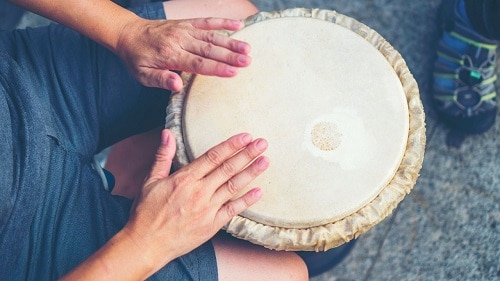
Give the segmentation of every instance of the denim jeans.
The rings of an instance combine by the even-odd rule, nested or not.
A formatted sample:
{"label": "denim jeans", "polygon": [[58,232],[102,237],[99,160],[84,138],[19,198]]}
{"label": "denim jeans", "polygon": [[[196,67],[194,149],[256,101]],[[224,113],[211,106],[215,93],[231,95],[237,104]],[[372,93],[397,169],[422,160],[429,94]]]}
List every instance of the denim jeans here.
{"label": "denim jeans", "polygon": [[[126,224],[131,203],[128,199],[112,195],[103,188],[103,183],[93,164],[94,155],[110,145],[124,138],[162,125],[169,96],[168,91],[143,87],[129,74],[120,59],[111,52],[71,30],[59,25],[53,25],[46,27],[0,33],[0,134],[0,280],[54,280],[66,273],[86,259]],[[151,278],[165,280],[217,280],[217,270],[213,246],[208,242],[192,252],[170,263]],[[161,3],[153,3],[134,9],[140,16],[155,19],[165,18]]]}

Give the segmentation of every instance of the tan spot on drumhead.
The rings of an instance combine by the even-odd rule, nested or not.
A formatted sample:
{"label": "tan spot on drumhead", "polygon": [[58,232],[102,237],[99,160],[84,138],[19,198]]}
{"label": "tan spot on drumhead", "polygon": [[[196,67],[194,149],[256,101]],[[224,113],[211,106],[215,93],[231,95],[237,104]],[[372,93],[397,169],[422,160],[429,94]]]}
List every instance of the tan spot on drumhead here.
{"label": "tan spot on drumhead", "polygon": [[311,140],[314,146],[323,151],[332,151],[336,149],[340,145],[341,141],[342,135],[337,126],[331,122],[323,121],[315,124],[311,131]]}

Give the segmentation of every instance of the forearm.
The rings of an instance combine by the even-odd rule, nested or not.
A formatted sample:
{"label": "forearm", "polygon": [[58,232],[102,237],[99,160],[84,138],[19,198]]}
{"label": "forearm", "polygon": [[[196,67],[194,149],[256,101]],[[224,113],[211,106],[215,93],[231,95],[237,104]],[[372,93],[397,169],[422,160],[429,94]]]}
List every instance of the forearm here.
{"label": "forearm", "polygon": [[101,248],[85,261],[60,280],[145,280],[173,259],[164,254],[159,257],[155,257],[157,253],[147,251],[145,247],[141,247],[127,232],[122,230],[113,237]]}
{"label": "forearm", "polygon": [[71,28],[85,35],[115,52],[119,36],[126,24],[139,18],[134,13],[123,8],[109,0],[74,0],[70,1],[64,0],[9,0],[12,2],[27,9]]}

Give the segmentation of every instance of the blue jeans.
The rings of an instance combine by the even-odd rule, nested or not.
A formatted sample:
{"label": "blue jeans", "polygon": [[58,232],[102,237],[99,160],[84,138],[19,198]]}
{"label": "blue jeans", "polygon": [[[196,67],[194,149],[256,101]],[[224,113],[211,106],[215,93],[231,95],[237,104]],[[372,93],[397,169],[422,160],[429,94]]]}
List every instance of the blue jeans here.
{"label": "blue jeans", "polygon": [[[131,203],[128,199],[112,195],[103,188],[103,182],[93,166],[94,155],[103,149],[124,138],[162,125],[169,96],[167,91],[141,86],[127,71],[120,59],[106,49],[65,27],[57,25],[47,27],[0,33],[0,166],[0,280],[54,280],[66,273],[86,259],[126,224]],[[207,243],[192,252],[170,263],[151,278],[165,280],[217,280],[217,271],[214,251],[211,243]],[[141,16],[153,19],[165,18],[161,3],[152,3],[133,10]]]}

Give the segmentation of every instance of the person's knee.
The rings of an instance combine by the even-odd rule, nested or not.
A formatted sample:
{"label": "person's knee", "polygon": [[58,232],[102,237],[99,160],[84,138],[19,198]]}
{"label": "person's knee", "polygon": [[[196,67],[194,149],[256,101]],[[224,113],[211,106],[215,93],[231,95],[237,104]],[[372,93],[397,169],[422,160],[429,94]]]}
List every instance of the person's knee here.
{"label": "person's knee", "polygon": [[240,18],[242,19],[254,14],[258,12],[259,11],[258,9],[254,4],[247,0],[230,0],[237,2],[237,3],[241,10],[237,13],[241,13]]}
{"label": "person's knee", "polygon": [[295,252],[278,251],[270,250],[260,246],[232,237],[225,233],[221,232],[212,240],[217,259],[218,270],[219,274],[219,280],[287,280],[291,281],[308,280],[308,271],[305,263]]}
{"label": "person's knee", "polygon": [[222,14],[221,16],[223,17],[237,19],[243,19],[254,14],[258,12],[258,8],[248,0],[227,0],[223,1],[217,0],[211,0],[207,1],[203,1],[209,6],[210,6]]}
{"label": "person's knee", "polygon": [[281,264],[279,269],[283,271],[282,272],[284,279],[279,280],[301,281],[308,280],[309,276],[307,267],[303,259],[295,253],[291,252],[284,252],[284,257],[280,259]]}
{"label": "person's knee", "polygon": [[163,3],[163,5],[168,19],[180,19],[206,17],[216,17],[236,19],[243,19],[258,12],[258,10],[249,0],[228,0],[224,1],[216,0],[171,0]]}

